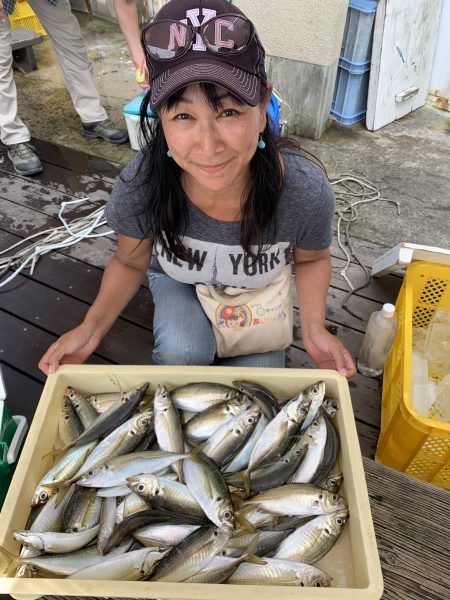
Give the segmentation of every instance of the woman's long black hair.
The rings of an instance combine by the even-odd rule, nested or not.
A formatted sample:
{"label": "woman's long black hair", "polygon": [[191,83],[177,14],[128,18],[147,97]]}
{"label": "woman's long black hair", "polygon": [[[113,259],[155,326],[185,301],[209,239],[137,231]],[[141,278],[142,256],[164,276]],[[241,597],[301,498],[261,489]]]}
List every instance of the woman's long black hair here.
{"label": "woman's long black hair", "polygon": [[[140,114],[140,123],[145,143],[142,144],[143,156],[140,168],[145,170],[144,185],[148,185],[149,192],[147,209],[151,217],[152,239],[181,260],[192,262],[193,259],[183,244],[182,238],[186,231],[188,223],[188,205],[186,196],[181,183],[181,169],[173,159],[167,156],[168,149],[160,119],[149,117],[147,113],[150,100],[149,91],[142,102]],[[244,190],[242,202],[240,242],[245,253],[258,261],[264,248],[273,243],[275,239],[276,212],[283,182],[283,168],[280,156],[279,143],[270,126],[268,117],[263,136],[266,147],[262,150],[257,150],[250,163],[251,179],[248,187]],[[222,105],[215,84],[199,83],[200,89],[210,107],[217,111]],[[170,109],[179,103],[186,88],[171,95],[160,108],[158,112]],[[264,101],[270,92],[262,85],[260,101]],[[291,141],[286,145],[298,148],[298,144]]]}

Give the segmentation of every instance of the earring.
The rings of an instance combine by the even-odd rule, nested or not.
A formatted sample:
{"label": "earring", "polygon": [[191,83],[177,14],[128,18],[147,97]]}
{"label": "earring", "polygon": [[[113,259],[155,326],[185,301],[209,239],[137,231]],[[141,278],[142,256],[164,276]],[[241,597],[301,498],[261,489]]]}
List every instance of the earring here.
{"label": "earring", "polygon": [[172,154],[170,150],[171,149],[168,149],[166,154],[168,154],[166,155],[170,158],[172,158]]}
{"label": "earring", "polygon": [[266,144],[262,137],[262,134],[260,134],[260,138],[257,145],[259,149],[263,150],[264,149],[266,148]]}

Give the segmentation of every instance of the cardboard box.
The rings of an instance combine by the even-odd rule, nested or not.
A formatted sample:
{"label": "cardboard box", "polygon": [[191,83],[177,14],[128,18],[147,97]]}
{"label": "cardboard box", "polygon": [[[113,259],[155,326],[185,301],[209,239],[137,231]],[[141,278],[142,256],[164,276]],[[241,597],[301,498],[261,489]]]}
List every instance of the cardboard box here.
{"label": "cardboard box", "polygon": [[169,389],[189,382],[208,381],[229,384],[236,379],[252,380],[266,386],[280,399],[288,399],[306,387],[320,380],[326,381],[326,394],[338,400],[339,408],[335,420],[341,439],[339,468],[345,474],[341,493],[348,502],[350,517],[340,539],[328,555],[316,564],[334,578],[333,588],[315,588],[260,586],[243,586],[195,584],[70,580],[44,578],[38,579],[17,579],[0,576],[0,592],[19,598],[26,594],[36,597],[44,595],[89,597],[96,596],[131,598],[178,598],[204,600],[230,600],[237,597],[256,597],[260,600],[287,599],[380,600],[383,590],[382,577],[359,444],[347,381],[335,371],[320,370],[272,369],[255,369],[222,367],[134,366],[85,366],[64,366],[48,378],[0,518],[0,573],[8,567],[9,560],[1,553],[1,547],[17,556],[20,545],[13,540],[12,530],[24,528],[29,512],[29,501],[39,480],[52,464],[52,458],[42,456],[62,444],[58,439],[58,416],[65,388],[68,384],[84,393],[107,392],[128,389],[137,384],[149,381],[153,391],[157,384],[165,384]]}

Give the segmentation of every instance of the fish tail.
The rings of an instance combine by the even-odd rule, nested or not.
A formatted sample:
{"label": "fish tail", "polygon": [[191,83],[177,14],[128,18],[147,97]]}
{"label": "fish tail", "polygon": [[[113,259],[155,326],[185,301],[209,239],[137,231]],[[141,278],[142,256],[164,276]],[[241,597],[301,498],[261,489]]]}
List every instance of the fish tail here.
{"label": "fish tail", "polygon": [[245,554],[241,557],[242,561],[253,563],[253,564],[266,565],[267,561],[264,560],[260,557],[254,554],[259,542],[259,534],[256,534],[255,538],[250,544],[247,549]]}
{"label": "fish tail", "polygon": [[254,527],[246,517],[246,513],[251,511],[253,507],[249,506],[241,510],[237,513],[235,513],[235,519],[239,526],[242,531],[254,533],[255,531]]}

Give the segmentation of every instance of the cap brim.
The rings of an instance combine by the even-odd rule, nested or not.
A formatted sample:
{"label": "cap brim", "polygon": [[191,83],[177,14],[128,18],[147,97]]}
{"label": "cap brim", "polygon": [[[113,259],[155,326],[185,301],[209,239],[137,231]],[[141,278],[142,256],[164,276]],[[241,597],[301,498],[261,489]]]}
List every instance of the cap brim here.
{"label": "cap brim", "polygon": [[224,62],[219,62],[212,60],[204,60],[200,61],[189,61],[167,69],[153,80],[151,85],[150,106],[152,110],[156,109],[171,95],[182,88],[193,83],[206,82],[216,84],[223,87],[250,106],[258,106],[260,90],[260,80],[254,75]]}

